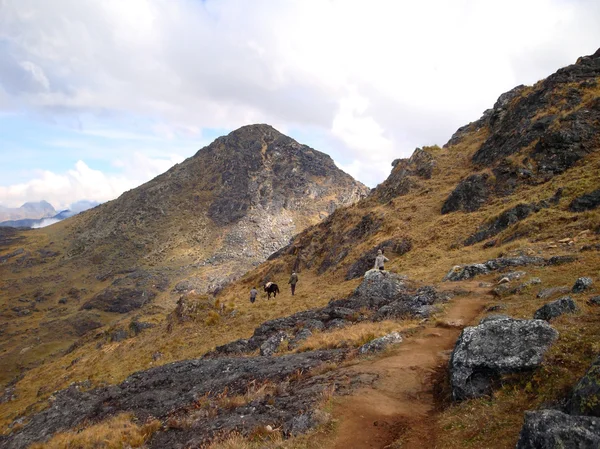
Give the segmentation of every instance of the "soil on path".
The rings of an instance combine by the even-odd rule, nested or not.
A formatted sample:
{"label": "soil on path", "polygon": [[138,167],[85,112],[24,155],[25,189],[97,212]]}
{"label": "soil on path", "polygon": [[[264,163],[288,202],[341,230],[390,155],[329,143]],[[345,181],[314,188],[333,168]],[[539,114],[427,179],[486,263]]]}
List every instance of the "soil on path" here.
{"label": "soil on path", "polygon": [[463,327],[472,323],[482,311],[489,299],[484,296],[484,290],[471,283],[463,283],[462,287],[474,292],[470,296],[454,298],[449,304],[444,315],[404,340],[391,354],[381,358],[363,361],[347,369],[355,373],[378,374],[378,380],[371,386],[360,389],[350,396],[337,397],[334,407],[334,416],[339,422],[338,432],[330,448],[334,449],[393,448],[393,441],[402,440],[402,449],[434,447],[436,438],[431,425],[435,406],[433,387],[430,377],[441,365],[447,365],[450,354]]}

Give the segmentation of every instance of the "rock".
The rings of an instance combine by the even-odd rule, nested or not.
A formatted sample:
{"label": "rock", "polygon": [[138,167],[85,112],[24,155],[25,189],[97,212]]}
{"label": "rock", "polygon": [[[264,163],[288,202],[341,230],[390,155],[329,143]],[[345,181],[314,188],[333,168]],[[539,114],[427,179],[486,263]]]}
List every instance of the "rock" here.
{"label": "rock", "polygon": [[277,352],[278,352],[279,348],[281,344],[285,339],[289,338],[287,333],[283,332],[278,332],[278,333],[268,338],[260,347],[260,356],[271,356]]}
{"label": "rock", "polygon": [[478,210],[487,200],[490,194],[489,174],[485,173],[471,175],[460,182],[444,203],[441,210],[442,215],[452,212],[460,210],[467,212],[472,212]]}
{"label": "rock", "polygon": [[523,292],[533,285],[541,284],[541,278],[534,277],[525,282],[520,284],[516,286],[510,286],[510,284],[502,284],[493,289],[492,293],[497,296],[502,297]]}
{"label": "rock", "polygon": [[569,295],[564,297],[550,303],[546,304],[536,311],[534,315],[534,319],[539,319],[543,320],[548,321],[565,313],[572,313],[576,311],[577,307],[574,301]]}
{"label": "rock", "polygon": [[537,294],[537,298],[544,299],[550,298],[551,297],[555,295],[568,293],[571,289],[567,286],[560,286],[558,287],[544,288]]}
{"label": "rock", "polygon": [[520,204],[512,208],[503,212],[498,216],[493,218],[479,227],[478,231],[464,240],[464,246],[469,246],[487,239],[496,235],[518,222],[528,217],[531,213],[540,211],[540,207],[535,204]]}
{"label": "rock", "polygon": [[502,275],[497,278],[496,278],[499,284],[501,280],[505,278],[509,280],[509,281],[521,279],[523,277],[527,274],[525,271],[512,271],[514,272],[509,272]]}
{"label": "rock", "polygon": [[512,319],[509,316],[501,314],[497,314],[493,315],[490,315],[485,317],[480,320],[479,324],[483,324],[487,322],[492,321],[504,319]]}
{"label": "rock", "polygon": [[585,291],[586,290],[590,289],[593,283],[592,279],[589,277],[581,277],[576,280],[576,281],[572,289],[573,294],[574,293],[580,293]]}
{"label": "rock", "polygon": [[379,308],[372,319],[379,320],[390,318],[417,317],[429,317],[436,309],[434,305],[448,300],[448,296],[437,292],[432,286],[425,286],[418,289],[414,294],[402,293],[392,302]]}
{"label": "rock", "polygon": [[163,353],[159,351],[152,353],[152,357],[153,361],[157,361],[161,359],[163,357]]}
{"label": "rock", "polygon": [[460,281],[469,279],[478,275],[485,274],[504,268],[531,265],[543,265],[546,261],[540,257],[522,255],[524,256],[502,258],[492,259],[484,263],[455,266],[447,273],[443,280],[446,281]]}
{"label": "rock", "polygon": [[450,361],[450,373],[453,399],[458,400],[478,397],[490,394],[494,380],[500,375],[534,369],[540,365],[544,354],[558,336],[558,332],[542,320],[524,320],[505,318],[501,318],[486,322],[475,327],[468,327],[463,330],[452,353]]}
{"label": "rock", "polygon": [[526,411],[523,425],[516,448],[521,449],[555,449],[560,448],[597,449],[600,445],[600,422],[597,418],[584,416],[571,416],[556,410],[542,410],[538,411]]}
{"label": "rock", "polygon": [[135,319],[130,322],[129,326],[129,330],[134,334],[132,335],[137,335],[141,333],[143,330],[151,328],[155,326],[154,324],[145,322],[143,322],[139,321]]}
{"label": "rock", "polygon": [[329,330],[333,329],[337,329],[345,327],[351,324],[350,322],[342,319],[333,319],[327,323],[326,328]]}
{"label": "rock", "polygon": [[[55,433],[72,428],[83,422],[96,422],[120,413],[132,413],[142,422],[150,416],[165,420],[175,410],[181,410],[194,404],[201,397],[211,398],[221,392],[227,391],[232,395],[246,394],[249,383],[255,382],[259,385],[267,381],[276,384],[286,381],[297,372],[308,372],[326,363],[340,363],[348,352],[344,350],[328,350],[286,355],[278,357],[253,357],[206,359],[194,359],[171,363],[133,374],[120,384],[88,390],[80,389],[74,386],[56,393],[52,406],[40,412],[31,414],[27,423],[7,436],[0,437],[0,447],[8,449],[22,449]],[[218,418],[201,414],[191,417],[194,421],[190,429],[166,429],[153,436],[149,444],[150,448],[202,447],[217,433],[237,431],[246,435],[260,425],[292,426],[292,421],[295,417],[310,413],[323,397],[322,393],[328,382],[322,377],[316,380],[309,377],[295,381],[284,395],[271,395],[229,410],[220,409]]]}
{"label": "rock", "polygon": [[128,332],[126,330],[122,329],[118,329],[116,330],[110,334],[110,341],[113,342],[119,342],[124,340],[128,338],[129,336]]}
{"label": "rock", "polygon": [[487,307],[486,311],[489,312],[494,312],[506,309],[506,307],[505,305],[497,304],[498,305],[494,305]]}
{"label": "rock", "polygon": [[326,327],[325,326],[322,321],[317,320],[313,319],[309,319],[305,321],[303,321],[303,324],[306,329],[315,330],[322,330]]}
{"label": "rock", "polygon": [[365,273],[363,280],[354,293],[354,297],[378,297],[386,299],[391,299],[395,298],[397,294],[405,289],[405,284],[404,282],[406,278],[390,272],[386,271],[371,269]]}
{"label": "rock", "polygon": [[60,298],[58,302],[60,304],[66,304],[67,302],[67,298]]}
{"label": "rock", "polygon": [[375,339],[361,346],[358,350],[359,354],[365,354],[370,353],[379,352],[383,350],[389,346],[395,344],[402,342],[402,337],[398,332],[394,332],[389,334]]}
{"label": "rock", "polygon": [[573,415],[583,415],[600,417],[600,358],[598,356],[586,373],[575,386],[567,407],[569,413]]}
{"label": "rock", "polygon": [[594,296],[588,300],[588,304],[598,306],[596,305],[600,305],[600,296]]}
{"label": "rock", "polygon": [[242,354],[254,350],[251,348],[247,339],[239,339],[221,346],[217,346],[214,352],[208,353],[203,357],[209,357],[217,355],[227,355]]}
{"label": "rock", "polygon": [[293,338],[289,341],[288,347],[292,350],[295,349],[300,346],[301,343],[313,335],[313,334],[310,329],[306,328],[303,328],[295,334]]}
{"label": "rock", "polygon": [[578,197],[574,199],[569,206],[569,209],[574,212],[582,212],[588,210],[594,209],[600,207],[600,188],[591,192]]}
{"label": "rock", "polygon": [[481,288],[490,288],[494,285],[493,284],[486,282],[481,282],[477,285]]}
{"label": "rock", "polygon": [[547,261],[547,265],[551,265],[552,266],[557,265],[561,265],[566,263],[570,263],[575,261],[579,259],[575,256],[569,255],[564,255],[560,256],[553,256]]}

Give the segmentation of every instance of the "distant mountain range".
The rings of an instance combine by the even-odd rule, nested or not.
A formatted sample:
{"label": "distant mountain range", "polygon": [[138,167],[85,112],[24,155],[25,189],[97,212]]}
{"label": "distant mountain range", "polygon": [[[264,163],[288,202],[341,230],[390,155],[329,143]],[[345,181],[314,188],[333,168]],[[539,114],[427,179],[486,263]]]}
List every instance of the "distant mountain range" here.
{"label": "distant mountain range", "polygon": [[100,204],[95,201],[82,200],[72,204],[70,208],[57,212],[51,204],[43,200],[38,202],[28,202],[17,208],[8,208],[0,206],[0,223],[0,227],[38,228],[47,226],[63,220]]}

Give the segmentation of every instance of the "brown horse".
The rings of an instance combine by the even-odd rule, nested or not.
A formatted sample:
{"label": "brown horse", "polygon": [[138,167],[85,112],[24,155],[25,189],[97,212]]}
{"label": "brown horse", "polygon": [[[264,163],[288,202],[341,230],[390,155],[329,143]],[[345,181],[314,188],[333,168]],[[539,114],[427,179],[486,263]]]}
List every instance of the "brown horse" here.
{"label": "brown horse", "polygon": [[264,285],[264,291],[267,292],[268,299],[270,299],[271,295],[272,293],[273,295],[274,299],[279,292],[280,294],[280,291],[277,284],[271,282]]}

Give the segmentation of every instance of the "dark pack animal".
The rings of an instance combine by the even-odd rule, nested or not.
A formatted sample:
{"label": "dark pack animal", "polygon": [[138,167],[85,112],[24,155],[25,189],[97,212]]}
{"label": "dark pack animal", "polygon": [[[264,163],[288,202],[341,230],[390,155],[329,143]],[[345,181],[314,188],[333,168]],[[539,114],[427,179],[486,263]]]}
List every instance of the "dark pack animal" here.
{"label": "dark pack animal", "polygon": [[268,283],[264,285],[264,290],[267,294],[268,299],[270,299],[272,293],[274,299],[279,292],[280,294],[280,291],[277,284],[273,283]]}

